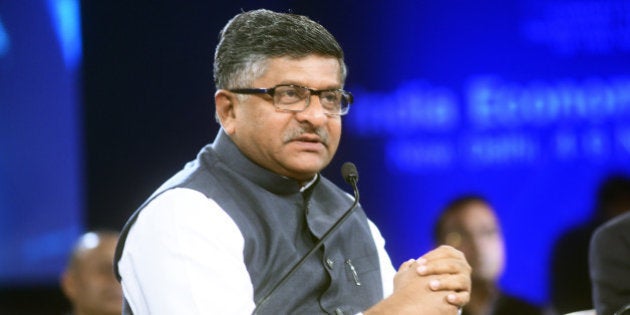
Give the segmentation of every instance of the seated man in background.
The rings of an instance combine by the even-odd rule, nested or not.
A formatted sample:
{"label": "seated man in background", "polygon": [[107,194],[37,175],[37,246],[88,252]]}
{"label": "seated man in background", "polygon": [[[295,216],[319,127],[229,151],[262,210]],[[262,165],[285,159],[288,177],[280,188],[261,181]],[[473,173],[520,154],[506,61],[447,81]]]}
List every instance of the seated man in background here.
{"label": "seated man in background", "polygon": [[87,232],[79,238],[73,249],[66,269],[62,275],[61,282],[62,290],[71,303],[73,315],[108,315],[121,314],[122,306],[122,292],[121,287],[114,275],[113,268],[113,260],[118,236],[118,232],[108,231]]}
{"label": "seated man in background", "polygon": [[625,173],[614,172],[606,175],[598,186],[595,196],[596,200],[595,206],[590,218],[564,231],[554,243],[551,259],[551,267],[549,271],[550,279],[550,293],[551,303],[555,312],[561,314],[594,308],[592,297],[591,282],[589,276],[589,266],[588,262],[589,250],[589,244],[595,230],[604,223],[630,209],[630,175]]}
{"label": "seated man in background", "polygon": [[439,217],[434,232],[436,243],[450,245],[463,252],[472,268],[472,289],[470,301],[463,309],[463,315],[533,315],[542,314],[542,309],[518,298],[506,294],[500,290],[498,281],[503,271],[505,262],[505,252],[504,241],[499,222],[489,202],[480,196],[472,195],[456,198],[447,205]]}
{"label": "seated man in background", "polygon": [[593,302],[598,315],[614,315],[630,314],[630,211],[626,213],[612,219],[597,229],[592,238],[589,252],[590,274],[593,292]]}

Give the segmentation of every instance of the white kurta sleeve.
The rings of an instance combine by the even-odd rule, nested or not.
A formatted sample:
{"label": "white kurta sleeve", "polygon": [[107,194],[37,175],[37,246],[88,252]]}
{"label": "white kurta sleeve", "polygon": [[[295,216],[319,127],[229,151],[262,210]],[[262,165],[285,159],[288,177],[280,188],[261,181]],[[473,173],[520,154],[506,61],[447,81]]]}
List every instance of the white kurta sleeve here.
{"label": "white kurta sleeve", "polygon": [[236,224],[216,203],[193,189],[177,188],[165,192],[153,200],[143,209],[128,235],[123,253],[118,265],[122,280],[123,293],[135,314],[251,314],[254,308],[253,287],[243,259],[244,240]]}
{"label": "white kurta sleeve", "polygon": [[396,271],[394,267],[388,254],[385,249],[385,241],[376,225],[372,221],[368,220],[368,222],[375,244],[378,254],[381,272],[382,281],[383,285],[383,289],[384,297],[387,297],[393,293],[393,282]]}

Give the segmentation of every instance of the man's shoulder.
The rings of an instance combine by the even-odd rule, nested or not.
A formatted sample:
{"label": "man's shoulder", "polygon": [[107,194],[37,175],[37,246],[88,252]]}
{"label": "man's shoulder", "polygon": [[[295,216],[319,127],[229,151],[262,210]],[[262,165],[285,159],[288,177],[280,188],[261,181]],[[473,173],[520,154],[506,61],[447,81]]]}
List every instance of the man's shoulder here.
{"label": "man's shoulder", "polygon": [[503,293],[497,302],[496,308],[497,314],[522,315],[538,315],[542,314],[542,308],[522,298],[512,295]]}
{"label": "man's shoulder", "polygon": [[629,211],[614,218],[608,221],[598,228],[595,232],[593,236],[593,242],[598,243],[605,239],[612,237],[617,238],[619,237],[630,240],[630,211]]}

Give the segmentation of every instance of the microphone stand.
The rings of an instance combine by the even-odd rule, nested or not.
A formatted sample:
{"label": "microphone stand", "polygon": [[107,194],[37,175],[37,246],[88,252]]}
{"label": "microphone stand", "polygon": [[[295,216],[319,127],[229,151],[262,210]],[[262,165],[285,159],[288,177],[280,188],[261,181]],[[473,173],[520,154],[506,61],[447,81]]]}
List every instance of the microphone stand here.
{"label": "microphone stand", "polygon": [[359,193],[357,185],[358,179],[358,174],[356,174],[356,169],[353,164],[354,172],[351,172],[343,178],[352,186],[355,200],[351,206],[343,215],[322,237],[309,252],[300,259],[265,296],[258,301],[252,315],[258,314],[258,312],[266,303],[275,291],[285,283],[305,262],[309,258],[319,249],[330,236],[334,232],[338,229],[339,226],[349,218],[359,201]]}

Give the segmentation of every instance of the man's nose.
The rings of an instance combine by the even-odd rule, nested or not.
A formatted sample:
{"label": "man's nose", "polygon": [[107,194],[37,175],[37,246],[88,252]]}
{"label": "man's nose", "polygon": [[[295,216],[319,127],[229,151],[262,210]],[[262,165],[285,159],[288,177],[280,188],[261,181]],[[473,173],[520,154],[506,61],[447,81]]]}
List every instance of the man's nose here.
{"label": "man's nose", "polygon": [[320,99],[318,95],[311,94],[305,101],[307,102],[307,107],[301,112],[297,113],[296,118],[299,120],[306,120],[310,121],[314,125],[320,125],[324,123],[329,118],[325,110],[321,103]]}

